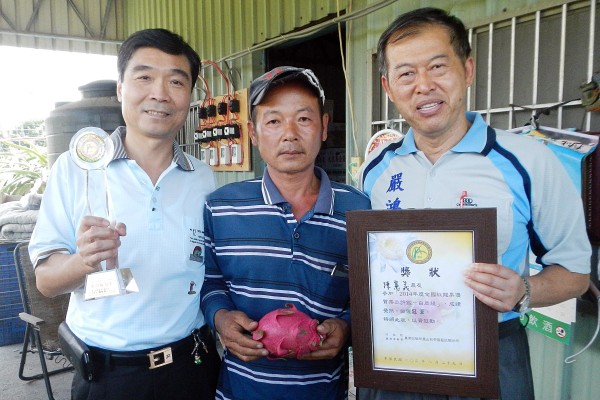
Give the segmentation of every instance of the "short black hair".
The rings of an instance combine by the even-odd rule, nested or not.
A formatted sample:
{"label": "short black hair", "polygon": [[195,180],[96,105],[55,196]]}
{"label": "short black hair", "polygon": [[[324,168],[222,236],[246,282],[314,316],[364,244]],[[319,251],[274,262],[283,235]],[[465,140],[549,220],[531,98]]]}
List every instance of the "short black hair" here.
{"label": "short black hair", "polygon": [[450,15],[445,11],[437,8],[426,7],[413,10],[401,15],[394,21],[389,26],[381,35],[378,43],[377,52],[379,72],[383,76],[387,76],[387,70],[386,49],[387,45],[407,36],[415,33],[416,29],[429,25],[439,25],[444,27],[448,30],[451,42],[457,55],[464,61],[470,56],[471,48],[468,38],[467,30],[461,20],[454,16]]}
{"label": "short black hair", "polygon": [[143,48],[154,48],[172,55],[185,55],[189,61],[192,77],[192,91],[198,78],[201,63],[200,58],[196,51],[179,35],[168,30],[160,28],[152,28],[138,31],[129,36],[121,45],[118,55],[117,63],[119,79],[123,81],[125,71],[128,63],[136,50]]}

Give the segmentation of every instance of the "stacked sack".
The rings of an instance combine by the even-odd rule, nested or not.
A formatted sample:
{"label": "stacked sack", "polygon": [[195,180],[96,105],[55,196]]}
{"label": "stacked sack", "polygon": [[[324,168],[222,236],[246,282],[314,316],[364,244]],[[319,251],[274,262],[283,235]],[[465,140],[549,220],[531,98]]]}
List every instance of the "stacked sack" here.
{"label": "stacked sack", "polygon": [[0,205],[0,239],[12,241],[19,241],[31,239],[30,238],[36,223],[42,198],[41,194],[31,193],[22,197],[20,200],[7,202]]}

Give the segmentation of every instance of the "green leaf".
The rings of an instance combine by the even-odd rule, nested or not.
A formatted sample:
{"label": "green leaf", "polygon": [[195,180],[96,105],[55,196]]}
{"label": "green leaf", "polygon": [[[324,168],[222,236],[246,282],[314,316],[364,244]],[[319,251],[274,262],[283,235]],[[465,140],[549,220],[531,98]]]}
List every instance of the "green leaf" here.
{"label": "green leaf", "polygon": [[24,195],[37,186],[43,189],[43,180],[48,168],[48,160],[46,148],[35,144],[33,140],[27,140],[19,138],[15,138],[10,140],[4,139],[0,140],[0,192],[11,195]]}

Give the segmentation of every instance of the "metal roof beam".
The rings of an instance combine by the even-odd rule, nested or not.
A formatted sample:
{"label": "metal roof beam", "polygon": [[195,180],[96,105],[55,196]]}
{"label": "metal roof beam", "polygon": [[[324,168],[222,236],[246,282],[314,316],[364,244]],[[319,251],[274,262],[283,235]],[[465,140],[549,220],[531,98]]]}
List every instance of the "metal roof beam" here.
{"label": "metal roof beam", "polygon": [[104,15],[102,19],[101,26],[101,34],[100,38],[104,39],[105,38],[107,26],[109,21],[109,17],[113,1],[114,0],[108,0],[106,6]]}
{"label": "metal roof beam", "polygon": [[90,35],[93,38],[97,37],[89,25],[88,22],[83,15],[79,10],[72,0],[67,0],[67,4],[73,9],[84,26],[85,29]]}
{"label": "metal roof beam", "polygon": [[43,0],[38,0],[35,4],[32,13],[25,29],[26,32],[29,32],[34,23],[37,19],[40,7]]}
{"label": "metal roof beam", "polygon": [[17,28],[7,15],[3,13],[0,5],[0,16],[5,20],[12,30],[16,32],[17,30]]}

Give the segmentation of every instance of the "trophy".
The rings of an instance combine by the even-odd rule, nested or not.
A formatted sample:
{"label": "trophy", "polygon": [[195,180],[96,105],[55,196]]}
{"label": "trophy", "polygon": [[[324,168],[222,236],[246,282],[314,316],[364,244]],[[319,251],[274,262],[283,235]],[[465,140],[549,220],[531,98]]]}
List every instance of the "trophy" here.
{"label": "trophy", "polygon": [[[109,220],[112,228],[116,227],[116,220],[106,172],[107,166],[114,154],[114,145],[108,134],[104,130],[94,127],[87,127],[79,130],[71,139],[69,151],[72,159],[78,167],[85,170],[86,176],[85,197],[88,214],[101,216]],[[84,299],[89,300],[112,296],[117,296],[140,291],[129,268],[120,268],[118,264],[118,256],[101,262],[101,271],[86,275],[84,294]],[[103,188],[101,196],[93,196],[95,204],[101,203],[100,210],[92,211],[92,198],[91,189]],[[92,186],[92,177],[97,178]]]}

